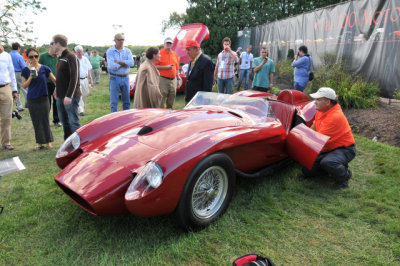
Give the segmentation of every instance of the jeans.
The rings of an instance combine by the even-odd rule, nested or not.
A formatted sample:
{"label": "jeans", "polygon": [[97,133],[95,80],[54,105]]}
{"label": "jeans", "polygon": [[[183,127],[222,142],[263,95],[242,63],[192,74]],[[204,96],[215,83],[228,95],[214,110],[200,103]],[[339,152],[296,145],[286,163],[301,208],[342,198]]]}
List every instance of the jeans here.
{"label": "jeans", "polygon": [[221,79],[219,78],[217,79],[218,91],[220,93],[232,94],[233,80],[233,76],[232,78],[226,79]]}
{"label": "jeans", "polygon": [[294,88],[295,90],[303,92],[305,88],[306,85],[302,86],[297,82],[294,83]]}
{"label": "jeans", "polygon": [[239,91],[240,88],[243,80],[244,77],[245,79],[245,84],[244,89],[247,90],[248,88],[248,83],[249,79],[250,69],[241,69],[240,72],[240,77],[239,81],[237,85],[237,90]]}
{"label": "jeans", "polygon": [[328,174],[334,178],[336,182],[342,183],[348,180],[350,175],[348,168],[348,163],[355,157],[356,153],[356,149],[355,145],[352,145],[348,147],[340,147],[331,151],[327,152],[321,152],[317,157],[312,169],[310,170],[304,167],[302,170],[304,175],[310,177],[324,175]]}
{"label": "jeans", "polygon": [[124,77],[120,77],[112,75],[110,75],[109,85],[110,93],[110,105],[111,113],[113,112],[117,112],[119,95],[121,93],[122,104],[123,110],[129,110],[130,108],[129,82],[129,76]]}
{"label": "jeans", "polygon": [[57,98],[57,105],[58,115],[61,122],[63,126],[64,134],[64,139],[66,139],[80,127],[80,121],[78,115],[78,109],[80,97],[73,97],[72,99],[72,103],[68,105],[64,105],[64,98]]}

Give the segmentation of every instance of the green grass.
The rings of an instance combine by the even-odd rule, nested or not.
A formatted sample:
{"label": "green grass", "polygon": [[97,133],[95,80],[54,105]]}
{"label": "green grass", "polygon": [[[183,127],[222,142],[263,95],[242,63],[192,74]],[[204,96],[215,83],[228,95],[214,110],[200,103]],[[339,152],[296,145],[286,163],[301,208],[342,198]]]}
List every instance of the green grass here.
{"label": "green grass", "polygon": [[[0,205],[6,207],[0,217],[0,265],[130,265],[134,264],[149,265],[167,264],[174,265],[230,265],[235,258],[248,253],[258,253],[270,257],[278,265],[400,265],[400,181],[399,148],[371,141],[356,135],[358,154],[350,165],[354,175],[347,190],[332,190],[330,180],[303,179],[297,176],[301,173],[300,166],[296,164],[267,177],[254,180],[239,179],[232,202],[224,216],[203,231],[184,233],[176,226],[170,216],[144,218],[131,215],[122,216],[98,217],[88,214],[72,202],[56,185],[53,179],[60,170],[54,161],[56,149],[35,151],[34,134],[28,111],[23,111],[23,120],[12,120],[12,144],[17,148],[13,151],[1,151],[0,160],[19,155],[27,170],[4,176],[0,179]],[[85,111],[87,115],[81,118],[82,124],[109,112],[108,78],[103,74],[101,84],[92,88]],[[63,140],[62,128],[52,128],[55,139],[54,146],[59,147]],[[183,95],[178,95],[176,107],[183,107]]]}

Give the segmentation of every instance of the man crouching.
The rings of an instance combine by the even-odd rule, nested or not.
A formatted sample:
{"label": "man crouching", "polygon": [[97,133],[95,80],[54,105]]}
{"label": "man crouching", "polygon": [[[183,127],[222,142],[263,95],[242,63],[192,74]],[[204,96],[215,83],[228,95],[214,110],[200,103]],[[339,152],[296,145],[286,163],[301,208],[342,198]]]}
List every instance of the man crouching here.
{"label": "man crouching", "polygon": [[335,90],[326,87],[322,87],[315,93],[309,95],[315,99],[315,103],[317,112],[311,129],[330,137],[330,138],[318,156],[311,170],[303,168],[304,175],[308,177],[327,174],[331,176],[335,179],[335,188],[348,188],[348,181],[351,177],[352,173],[348,168],[348,163],[353,160],[356,154],[355,140],[348,122],[339,104],[337,102]]}

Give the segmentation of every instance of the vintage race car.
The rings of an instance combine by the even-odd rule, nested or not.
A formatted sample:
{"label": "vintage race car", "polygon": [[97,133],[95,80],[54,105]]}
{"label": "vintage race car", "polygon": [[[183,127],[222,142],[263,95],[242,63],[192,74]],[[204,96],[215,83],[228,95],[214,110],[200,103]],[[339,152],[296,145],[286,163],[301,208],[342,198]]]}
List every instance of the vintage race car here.
{"label": "vintage race car", "polygon": [[185,229],[192,229],[206,226],[219,217],[227,208],[232,197],[237,176],[250,178],[266,176],[276,169],[286,165],[294,159],[310,168],[319,152],[327,141],[327,137],[312,130],[308,127],[312,122],[316,111],[314,103],[309,101],[305,94],[292,90],[285,90],[277,97],[265,92],[245,91],[232,95],[204,92],[199,92],[183,110],[159,109],[135,109],[109,114],[92,121],[80,128],[63,143],[56,155],[57,164],[63,169],[55,178],[55,182],[74,202],[87,211],[96,215],[134,214],[140,216],[153,216],[173,213],[178,223]]}

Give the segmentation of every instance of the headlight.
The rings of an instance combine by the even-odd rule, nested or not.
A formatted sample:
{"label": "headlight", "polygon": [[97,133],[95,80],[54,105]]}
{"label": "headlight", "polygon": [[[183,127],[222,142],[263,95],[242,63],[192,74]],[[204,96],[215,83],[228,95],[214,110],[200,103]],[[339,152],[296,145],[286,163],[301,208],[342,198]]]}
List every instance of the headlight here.
{"label": "headlight", "polygon": [[130,185],[125,195],[125,199],[130,200],[142,197],[152,190],[157,188],[161,185],[163,178],[163,172],[161,168],[156,162],[150,161],[146,165],[143,169],[134,179]]}
{"label": "headlight", "polygon": [[73,133],[73,134],[68,137],[60,147],[57,152],[56,157],[59,158],[64,157],[69,154],[73,152],[79,148],[80,144],[80,137],[78,133],[76,132]]}

